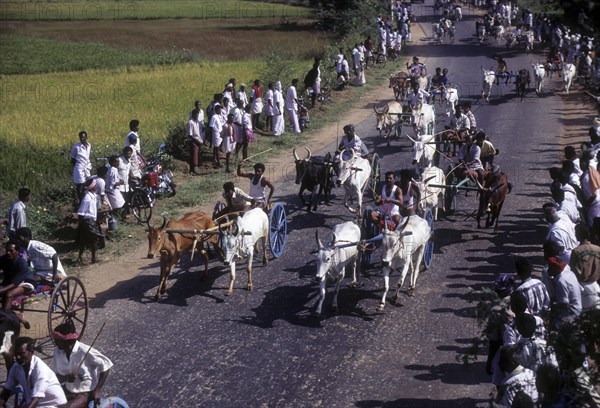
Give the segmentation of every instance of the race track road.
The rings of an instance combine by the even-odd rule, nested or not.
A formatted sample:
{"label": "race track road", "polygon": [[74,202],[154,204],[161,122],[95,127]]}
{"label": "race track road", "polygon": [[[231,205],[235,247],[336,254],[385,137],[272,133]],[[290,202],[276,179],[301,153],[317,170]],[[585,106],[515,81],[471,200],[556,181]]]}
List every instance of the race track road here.
{"label": "race track road", "polygon": [[[451,81],[458,85],[461,99],[472,101],[479,127],[484,129],[500,153],[495,160],[509,176],[514,187],[501,216],[499,231],[478,229],[470,214],[477,207],[475,193],[459,197],[459,212],[435,223],[435,257],[431,269],[421,273],[413,299],[402,293],[400,305],[387,304],[384,315],[374,312],[382,292],[381,267],[363,270],[360,288],[352,289],[344,285],[339,295],[339,314],[330,312],[331,296],[326,299],[323,318],[312,317],[319,287],[315,281],[315,227],[323,233],[334,225],[353,218],[341,204],[342,190],[335,188],[333,204],[312,214],[300,210],[292,177],[277,183],[277,201],[285,203],[289,218],[288,235],[284,255],[264,266],[255,263],[253,292],[245,291],[245,271],[239,270],[233,296],[224,297],[229,278],[226,270],[216,261],[211,262],[210,279],[201,283],[197,270],[174,272],[166,298],[158,304],[152,300],[158,281],[158,264],[101,298],[92,310],[90,332],[95,334],[101,322],[109,321],[96,346],[111,357],[116,364],[106,387],[106,393],[123,397],[135,408],[180,407],[471,407],[485,402],[492,387],[484,371],[484,356],[467,366],[456,360],[479,332],[474,316],[475,304],[470,302],[469,288],[489,287],[497,274],[511,272],[514,254],[527,255],[539,268],[545,228],[539,208],[549,197],[547,167],[559,160],[561,148],[561,99],[556,93],[560,85],[558,78],[550,81],[540,97],[530,92],[521,103],[515,96],[514,86],[493,88],[490,103],[480,100],[482,74],[480,67],[496,67],[491,55],[504,49],[491,42],[480,46],[474,39],[474,12],[464,9],[465,20],[458,24],[454,45],[434,45],[426,38],[421,38],[407,51],[422,58],[432,73],[435,67],[448,67]],[[382,157],[382,171],[397,171],[410,164],[410,145],[407,140],[393,141],[389,149],[376,135],[374,118],[356,124],[356,131],[371,149]],[[525,55],[524,49],[507,53],[509,69],[530,68],[530,61],[542,58],[541,54]],[[424,32],[431,33],[430,0],[416,10]],[[439,130],[448,119],[441,113],[436,119]],[[390,283],[393,288],[399,276],[394,275]]]}

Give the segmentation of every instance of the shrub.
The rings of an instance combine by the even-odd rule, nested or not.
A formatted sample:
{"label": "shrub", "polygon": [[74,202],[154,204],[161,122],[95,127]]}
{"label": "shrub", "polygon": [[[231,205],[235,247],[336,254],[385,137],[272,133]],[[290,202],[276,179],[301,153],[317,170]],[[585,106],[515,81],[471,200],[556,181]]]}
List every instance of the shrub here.
{"label": "shrub", "polygon": [[170,122],[167,126],[166,152],[176,159],[180,160],[187,161],[189,157],[186,127],[185,123],[181,122]]}

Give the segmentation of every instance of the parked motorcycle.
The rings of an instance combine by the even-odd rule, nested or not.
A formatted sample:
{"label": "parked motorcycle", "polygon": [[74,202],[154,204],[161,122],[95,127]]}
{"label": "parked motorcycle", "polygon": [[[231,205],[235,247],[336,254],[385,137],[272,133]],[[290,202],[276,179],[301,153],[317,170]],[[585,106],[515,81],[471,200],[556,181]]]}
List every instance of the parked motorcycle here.
{"label": "parked motorcycle", "polygon": [[162,163],[166,154],[165,150],[166,144],[160,144],[157,156],[153,157],[149,159],[145,169],[145,172],[142,177],[142,184],[150,189],[155,198],[164,195],[171,197],[176,194],[176,185],[173,181],[173,175],[171,171],[164,169]]}

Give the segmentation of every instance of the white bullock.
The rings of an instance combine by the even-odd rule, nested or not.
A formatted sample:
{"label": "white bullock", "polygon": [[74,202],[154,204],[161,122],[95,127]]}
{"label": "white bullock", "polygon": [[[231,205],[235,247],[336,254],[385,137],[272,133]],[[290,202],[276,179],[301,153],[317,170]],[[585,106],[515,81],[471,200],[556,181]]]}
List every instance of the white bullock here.
{"label": "white bullock", "polygon": [[568,95],[570,87],[574,78],[575,78],[576,73],[576,69],[574,64],[565,64],[563,68],[563,73],[562,71],[563,76],[564,86],[565,91]]}
{"label": "white bullock", "polygon": [[489,98],[491,93],[491,90],[495,80],[495,73],[492,69],[488,70],[486,70],[481,67],[484,76],[483,79],[483,83],[482,98],[489,102]]}
{"label": "white bullock", "polygon": [[504,35],[504,27],[501,25],[497,25],[499,26],[494,26],[493,31],[494,29],[494,33],[495,39],[497,44],[500,44],[500,42],[502,39]]}
{"label": "white bullock", "polygon": [[439,185],[446,185],[446,180],[444,172],[440,168],[433,166],[423,168],[423,172],[421,176],[422,181],[417,182],[421,195],[418,204],[418,208],[421,213],[423,213],[428,209],[432,209],[434,218],[436,221],[438,217],[438,208],[441,207],[444,211],[444,204],[445,188],[437,187],[433,187],[432,184]]}
{"label": "white bullock", "polygon": [[247,268],[248,280],[247,289],[252,291],[252,266],[255,246],[262,239],[263,253],[263,265],[267,265],[266,246],[269,229],[268,215],[260,208],[256,208],[247,212],[235,220],[229,230],[224,229],[220,231],[222,242],[222,247],[224,258],[224,262],[226,266],[230,266],[230,283],[226,294],[231,296],[236,275],[236,260],[240,258],[248,258]]}
{"label": "white bullock", "polygon": [[532,68],[533,68],[535,84],[535,89],[538,94],[542,92],[543,85],[546,74],[546,71],[544,65],[540,63],[537,64],[531,63]]}
{"label": "white bullock", "polygon": [[413,215],[408,218],[402,227],[394,231],[384,228],[383,232],[382,251],[382,259],[384,279],[384,293],[377,311],[383,311],[385,306],[386,298],[389,288],[389,276],[392,271],[401,269],[401,276],[398,282],[396,293],[392,299],[392,303],[397,301],[399,292],[402,287],[409,269],[411,273],[408,295],[412,296],[414,291],[424,253],[425,245],[430,238],[431,232],[429,225],[423,218]]}
{"label": "white bullock", "polygon": [[451,86],[448,86],[445,90],[445,97],[447,105],[446,112],[446,116],[450,116],[455,114],[456,103],[457,103],[459,98],[458,91],[457,89]]}
{"label": "white bullock", "polygon": [[[340,173],[338,179],[345,191],[345,199],[344,204],[353,214],[358,211],[359,217],[362,217],[362,200],[365,189],[370,179],[371,171],[371,167],[368,160],[357,156],[354,150],[346,150],[340,154]],[[351,208],[348,203],[355,198],[357,199],[358,209]],[[344,158],[351,154],[349,158]]]}
{"label": "white bullock", "polygon": [[434,135],[430,134],[422,135],[417,134],[417,135],[414,139],[410,136],[406,136],[413,141],[413,152],[412,163],[413,165],[418,163],[422,167],[429,167],[433,165],[434,156],[436,147]]}
{"label": "white bullock", "polygon": [[434,106],[429,104],[423,103],[419,109],[413,109],[412,113],[413,115],[413,123],[415,127],[417,134],[430,134],[434,133],[435,129],[435,113]]}
{"label": "white bullock", "polygon": [[403,110],[402,105],[396,101],[392,101],[387,104],[383,110],[379,111],[374,107],[375,114],[377,123],[376,124],[376,128],[379,132],[380,137],[387,139],[388,146],[390,142],[389,138],[392,132],[392,131],[397,132],[397,125],[400,118],[399,114],[402,114]]}
{"label": "white bullock", "polygon": [[316,280],[320,282],[320,297],[315,312],[316,315],[321,315],[323,302],[326,294],[326,283],[328,274],[335,282],[335,293],[332,306],[333,310],[337,312],[337,298],[341,283],[345,275],[345,268],[351,265],[353,276],[352,285],[356,285],[356,266],[358,251],[358,244],[361,234],[360,227],[352,222],[345,222],[334,227],[331,235],[327,237],[325,243],[320,241],[317,229],[316,236],[318,247]]}

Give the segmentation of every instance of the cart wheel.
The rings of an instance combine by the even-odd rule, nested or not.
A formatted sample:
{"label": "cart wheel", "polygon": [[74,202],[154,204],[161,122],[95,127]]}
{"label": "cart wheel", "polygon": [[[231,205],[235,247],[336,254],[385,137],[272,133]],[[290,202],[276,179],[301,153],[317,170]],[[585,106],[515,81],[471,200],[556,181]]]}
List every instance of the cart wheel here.
{"label": "cart wheel", "polygon": [[380,159],[377,153],[374,153],[371,162],[371,172],[370,187],[374,197],[377,186],[377,183],[380,181],[381,171]]}
{"label": "cart wheel", "polygon": [[276,203],[270,211],[269,219],[270,223],[269,230],[269,242],[271,253],[276,259],[282,255],[285,244],[287,233],[287,224],[286,213],[284,207],[281,203]]}
{"label": "cart wheel", "polygon": [[129,408],[128,404],[125,401],[118,397],[109,397],[109,398],[101,400],[100,406],[98,407],[103,408]]}
{"label": "cart wheel", "polygon": [[151,219],[152,213],[152,204],[148,196],[144,191],[140,190],[135,190],[132,194],[130,201],[131,210],[134,216],[138,222],[143,223],[147,223]]}
{"label": "cart wheel", "polygon": [[85,287],[78,277],[70,276],[61,280],[53,290],[50,301],[48,311],[48,329],[53,343],[54,339],[51,334],[54,328],[60,324],[68,322],[72,322],[79,333],[78,339],[82,338],[85,330],[88,316],[88,299]]}
{"label": "cart wheel", "polygon": [[[454,187],[446,188],[444,197],[445,203],[445,214],[448,215],[453,214],[456,210],[456,199],[457,191]],[[453,186],[456,182],[456,178],[454,173],[447,172],[446,177],[446,185]]]}
{"label": "cart wheel", "polygon": [[434,245],[433,239],[434,227],[434,220],[433,213],[431,209],[427,209],[423,217],[427,222],[430,228],[431,232],[430,238],[425,245],[424,254],[423,258],[425,269],[429,269],[433,259]]}
{"label": "cart wheel", "polygon": [[398,121],[395,127],[395,136],[396,140],[398,140],[402,138],[402,134],[403,126],[402,120],[398,120]]}

